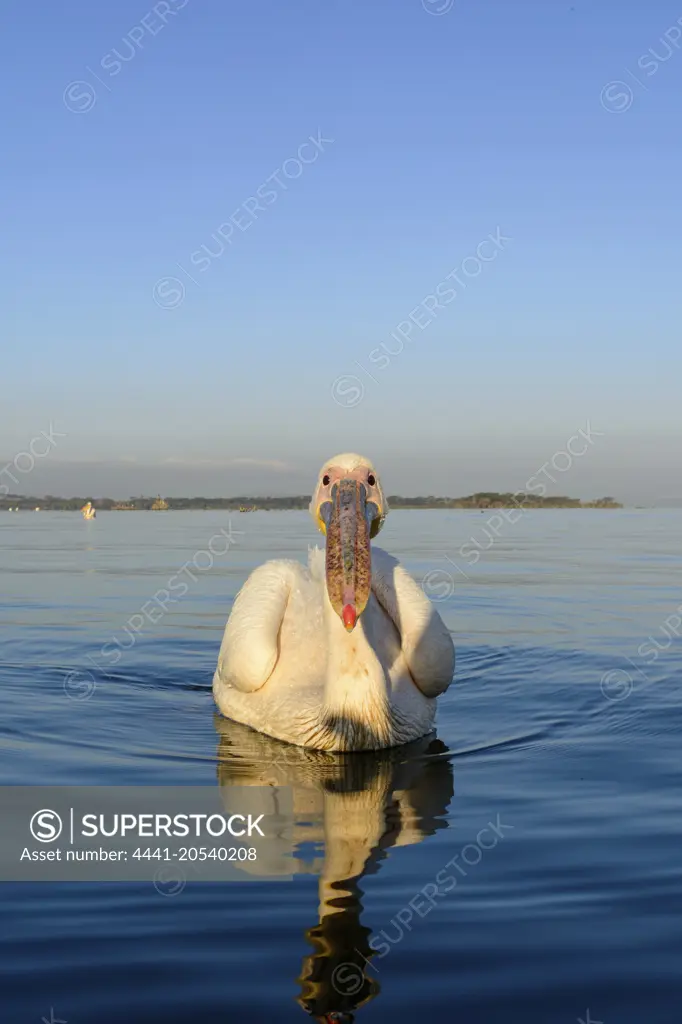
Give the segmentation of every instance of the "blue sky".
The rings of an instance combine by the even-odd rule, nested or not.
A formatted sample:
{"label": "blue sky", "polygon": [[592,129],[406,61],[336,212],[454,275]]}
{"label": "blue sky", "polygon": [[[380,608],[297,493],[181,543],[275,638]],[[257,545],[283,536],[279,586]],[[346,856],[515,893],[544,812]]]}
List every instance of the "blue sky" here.
{"label": "blue sky", "polygon": [[[605,436],[552,489],[584,496],[612,492],[633,501],[679,494],[679,324],[682,149],[678,127],[682,85],[680,4],[483,0],[444,0],[257,0],[239,4],[217,0],[125,0],[103,5],[71,0],[68,4],[9,5],[2,34],[4,211],[2,216],[3,358],[0,454],[9,460],[52,422],[66,437],[22,484],[33,493],[44,480],[62,490],[236,493],[248,486],[271,494],[305,490],[320,463],[337,450],[359,450],[376,459],[392,491],[461,494],[479,487],[516,489],[588,420]],[[498,230],[511,241],[458,288],[458,295],[380,371],[369,357],[424,299]],[[191,259],[229,222],[230,244],[202,270]],[[362,381],[362,399],[349,407],[333,399],[333,382],[351,375]],[[243,205],[269,177],[276,196],[250,217]],[[183,301],[168,309],[169,295],[168,276],[183,281]],[[300,146],[319,133],[327,142],[303,151],[312,162],[296,165]]]}

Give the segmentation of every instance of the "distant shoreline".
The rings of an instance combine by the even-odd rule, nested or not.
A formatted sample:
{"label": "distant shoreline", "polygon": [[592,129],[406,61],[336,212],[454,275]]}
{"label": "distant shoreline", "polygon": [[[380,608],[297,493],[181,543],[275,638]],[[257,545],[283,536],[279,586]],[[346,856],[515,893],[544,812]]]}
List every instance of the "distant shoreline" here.
{"label": "distant shoreline", "polygon": [[[91,501],[97,511],[157,511],[220,510],[243,512],[264,511],[307,510],[310,502],[309,496],[210,498],[199,497],[187,498],[134,497],[124,501],[119,499],[84,497],[63,498],[50,495],[39,497],[7,495],[0,498],[0,510],[80,511],[86,501]],[[429,509],[494,510],[542,508],[587,508],[613,509],[624,507],[611,496],[585,502],[580,499],[563,496],[541,496],[519,492],[478,492],[472,495],[458,498],[387,496],[390,509],[419,510]]]}

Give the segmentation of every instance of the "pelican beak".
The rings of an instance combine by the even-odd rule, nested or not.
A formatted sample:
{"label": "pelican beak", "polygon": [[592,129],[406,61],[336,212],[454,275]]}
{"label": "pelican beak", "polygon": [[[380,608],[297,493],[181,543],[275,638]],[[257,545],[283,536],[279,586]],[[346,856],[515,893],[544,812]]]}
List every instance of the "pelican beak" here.
{"label": "pelican beak", "polygon": [[329,600],[348,632],[353,630],[369,599],[371,586],[371,567],[370,534],[372,521],[379,516],[379,509],[373,501],[368,502],[366,488],[360,481],[345,477],[331,487],[331,500],[321,503],[319,514],[326,527],[326,581]]}

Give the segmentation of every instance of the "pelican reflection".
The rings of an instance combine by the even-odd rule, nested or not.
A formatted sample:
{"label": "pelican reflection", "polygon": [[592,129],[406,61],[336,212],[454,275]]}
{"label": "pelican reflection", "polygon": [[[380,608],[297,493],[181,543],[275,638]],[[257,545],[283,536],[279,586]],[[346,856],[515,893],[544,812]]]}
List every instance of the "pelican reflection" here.
{"label": "pelican reflection", "polygon": [[369,943],[371,931],[362,924],[362,877],[376,872],[390,849],[415,844],[447,825],[446,814],[454,792],[452,770],[446,745],[431,735],[404,746],[368,753],[327,753],[283,743],[216,714],[214,721],[219,737],[217,778],[220,786],[292,786],[294,815],[294,873],[319,875],[317,921],[304,933],[313,950],[304,958],[298,981],[300,986],[299,1004],[315,1021],[353,1021],[355,1010],[379,994],[379,982],[370,962],[375,954]]}

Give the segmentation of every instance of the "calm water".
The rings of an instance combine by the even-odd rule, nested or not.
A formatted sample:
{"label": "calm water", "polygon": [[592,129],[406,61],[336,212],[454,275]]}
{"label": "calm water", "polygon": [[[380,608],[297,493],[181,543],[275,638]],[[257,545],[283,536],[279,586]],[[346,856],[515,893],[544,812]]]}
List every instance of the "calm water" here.
{"label": "calm water", "polygon": [[[315,532],[304,512],[232,515],[233,542],[211,569],[199,555],[185,594],[102,675],[91,662],[114,637],[130,646],[125,622],[207,545],[224,551],[225,513],[103,513],[91,524],[72,514],[0,514],[0,783],[240,785],[277,782],[295,787],[298,848],[294,880],[238,884],[193,882],[171,898],[148,884],[0,884],[0,1020],[20,1024],[55,1018],[73,1024],[299,1021],[336,1010],[355,1014],[357,1022],[484,1021],[488,1024],[574,1024],[580,1019],[615,1024],[678,1024],[682,991],[682,803],[681,772],[682,642],[660,630],[681,602],[682,513],[677,511],[529,511],[471,566],[457,551],[472,538],[486,548],[485,516],[475,512],[393,512],[381,542],[422,579],[455,637],[458,654],[456,683],[440,704],[437,738],[387,755],[308,755],[232,725],[214,714],[210,685],[222,633],[235,594],[251,569],[271,556],[303,558]],[[658,658],[637,652],[649,635],[659,640]]]}

